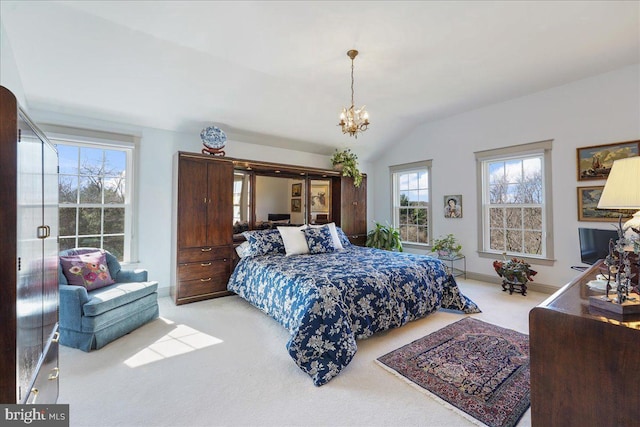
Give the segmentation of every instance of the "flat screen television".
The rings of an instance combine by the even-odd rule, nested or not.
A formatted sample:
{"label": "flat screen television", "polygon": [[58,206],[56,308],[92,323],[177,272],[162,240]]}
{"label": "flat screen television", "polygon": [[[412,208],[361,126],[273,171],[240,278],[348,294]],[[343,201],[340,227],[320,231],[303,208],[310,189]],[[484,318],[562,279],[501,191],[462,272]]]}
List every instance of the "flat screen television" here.
{"label": "flat screen television", "polygon": [[600,259],[605,259],[609,252],[609,242],[611,238],[614,242],[618,239],[618,235],[616,229],[605,230],[586,228],[578,228],[580,245],[581,262],[587,264],[592,265]]}

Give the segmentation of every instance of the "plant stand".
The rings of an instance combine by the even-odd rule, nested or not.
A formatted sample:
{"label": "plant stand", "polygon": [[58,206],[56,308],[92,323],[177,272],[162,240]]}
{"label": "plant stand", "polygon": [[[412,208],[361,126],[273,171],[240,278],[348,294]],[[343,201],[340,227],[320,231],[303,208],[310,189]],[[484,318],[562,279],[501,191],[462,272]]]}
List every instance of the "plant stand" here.
{"label": "plant stand", "polygon": [[515,281],[511,281],[506,279],[503,279],[502,284],[503,291],[509,291],[510,295],[513,294],[514,291],[519,292],[524,296],[526,296],[526,289],[527,291],[526,281],[523,283]]}

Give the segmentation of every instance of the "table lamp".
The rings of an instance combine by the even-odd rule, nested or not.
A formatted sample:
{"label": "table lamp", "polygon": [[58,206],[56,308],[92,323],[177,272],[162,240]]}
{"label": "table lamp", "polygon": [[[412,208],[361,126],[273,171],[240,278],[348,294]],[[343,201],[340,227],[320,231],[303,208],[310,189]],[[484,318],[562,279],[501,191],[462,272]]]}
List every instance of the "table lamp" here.
{"label": "table lamp", "polygon": [[[640,211],[638,211],[623,226],[621,214],[618,232],[619,238],[615,245],[615,250],[617,257],[615,268],[616,276],[617,296],[613,301],[615,310],[625,314],[625,309],[634,312],[640,311],[637,295],[631,298],[629,291],[631,287],[631,262],[628,255],[633,251],[637,253],[640,248]],[[603,191],[597,206],[602,209],[640,209],[640,155],[614,161]],[[608,296],[604,298],[592,298],[592,302],[608,301]],[[633,301],[632,308],[628,305]],[[605,306],[599,305],[604,308],[611,308]]]}
{"label": "table lamp", "polygon": [[[640,209],[640,156],[637,156],[614,161],[603,191],[597,207],[603,209]],[[629,245],[640,240],[640,211],[638,211],[622,227],[625,239]]]}

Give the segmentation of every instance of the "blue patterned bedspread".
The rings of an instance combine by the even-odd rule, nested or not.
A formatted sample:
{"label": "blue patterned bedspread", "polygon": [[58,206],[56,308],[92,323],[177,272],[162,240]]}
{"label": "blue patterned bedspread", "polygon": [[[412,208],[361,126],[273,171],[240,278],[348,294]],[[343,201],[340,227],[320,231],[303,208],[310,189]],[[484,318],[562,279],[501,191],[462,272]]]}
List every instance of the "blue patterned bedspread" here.
{"label": "blue patterned bedspread", "polygon": [[403,325],[410,321],[420,318],[442,307],[469,312],[478,312],[477,306],[461,294],[452,276],[447,273],[442,262],[432,257],[352,246],[348,246],[345,250],[323,254],[286,256],[277,254],[244,258],[239,262],[228,283],[228,288],[271,316],[288,329],[291,335],[287,348],[290,355],[302,370],[311,376],[316,386],[323,385],[339,373],[351,361],[357,350],[356,339],[367,338],[376,332]]}

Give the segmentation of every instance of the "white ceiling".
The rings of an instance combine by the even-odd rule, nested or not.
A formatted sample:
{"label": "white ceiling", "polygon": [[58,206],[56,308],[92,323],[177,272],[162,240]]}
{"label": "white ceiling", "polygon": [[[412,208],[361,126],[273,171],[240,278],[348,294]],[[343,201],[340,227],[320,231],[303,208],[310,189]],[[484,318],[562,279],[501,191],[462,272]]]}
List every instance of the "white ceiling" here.
{"label": "white ceiling", "polygon": [[[365,160],[380,153],[422,123],[524,95],[640,62],[640,1],[433,1],[429,2],[371,1],[338,2],[284,1],[68,1],[1,1],[0,15],[16,61],[29,107],[74,116],[193,133],[197,139],[201,128],[215,123],[234,138],[314,152],[331,153],[334,147],[351,147]],[[337,125],[340,108],[350,103],[350,61],[345,52],[353,47],[361,52],[355,61],[355,105],[366,104],[373,125],[356,140],[341,133]]]}

